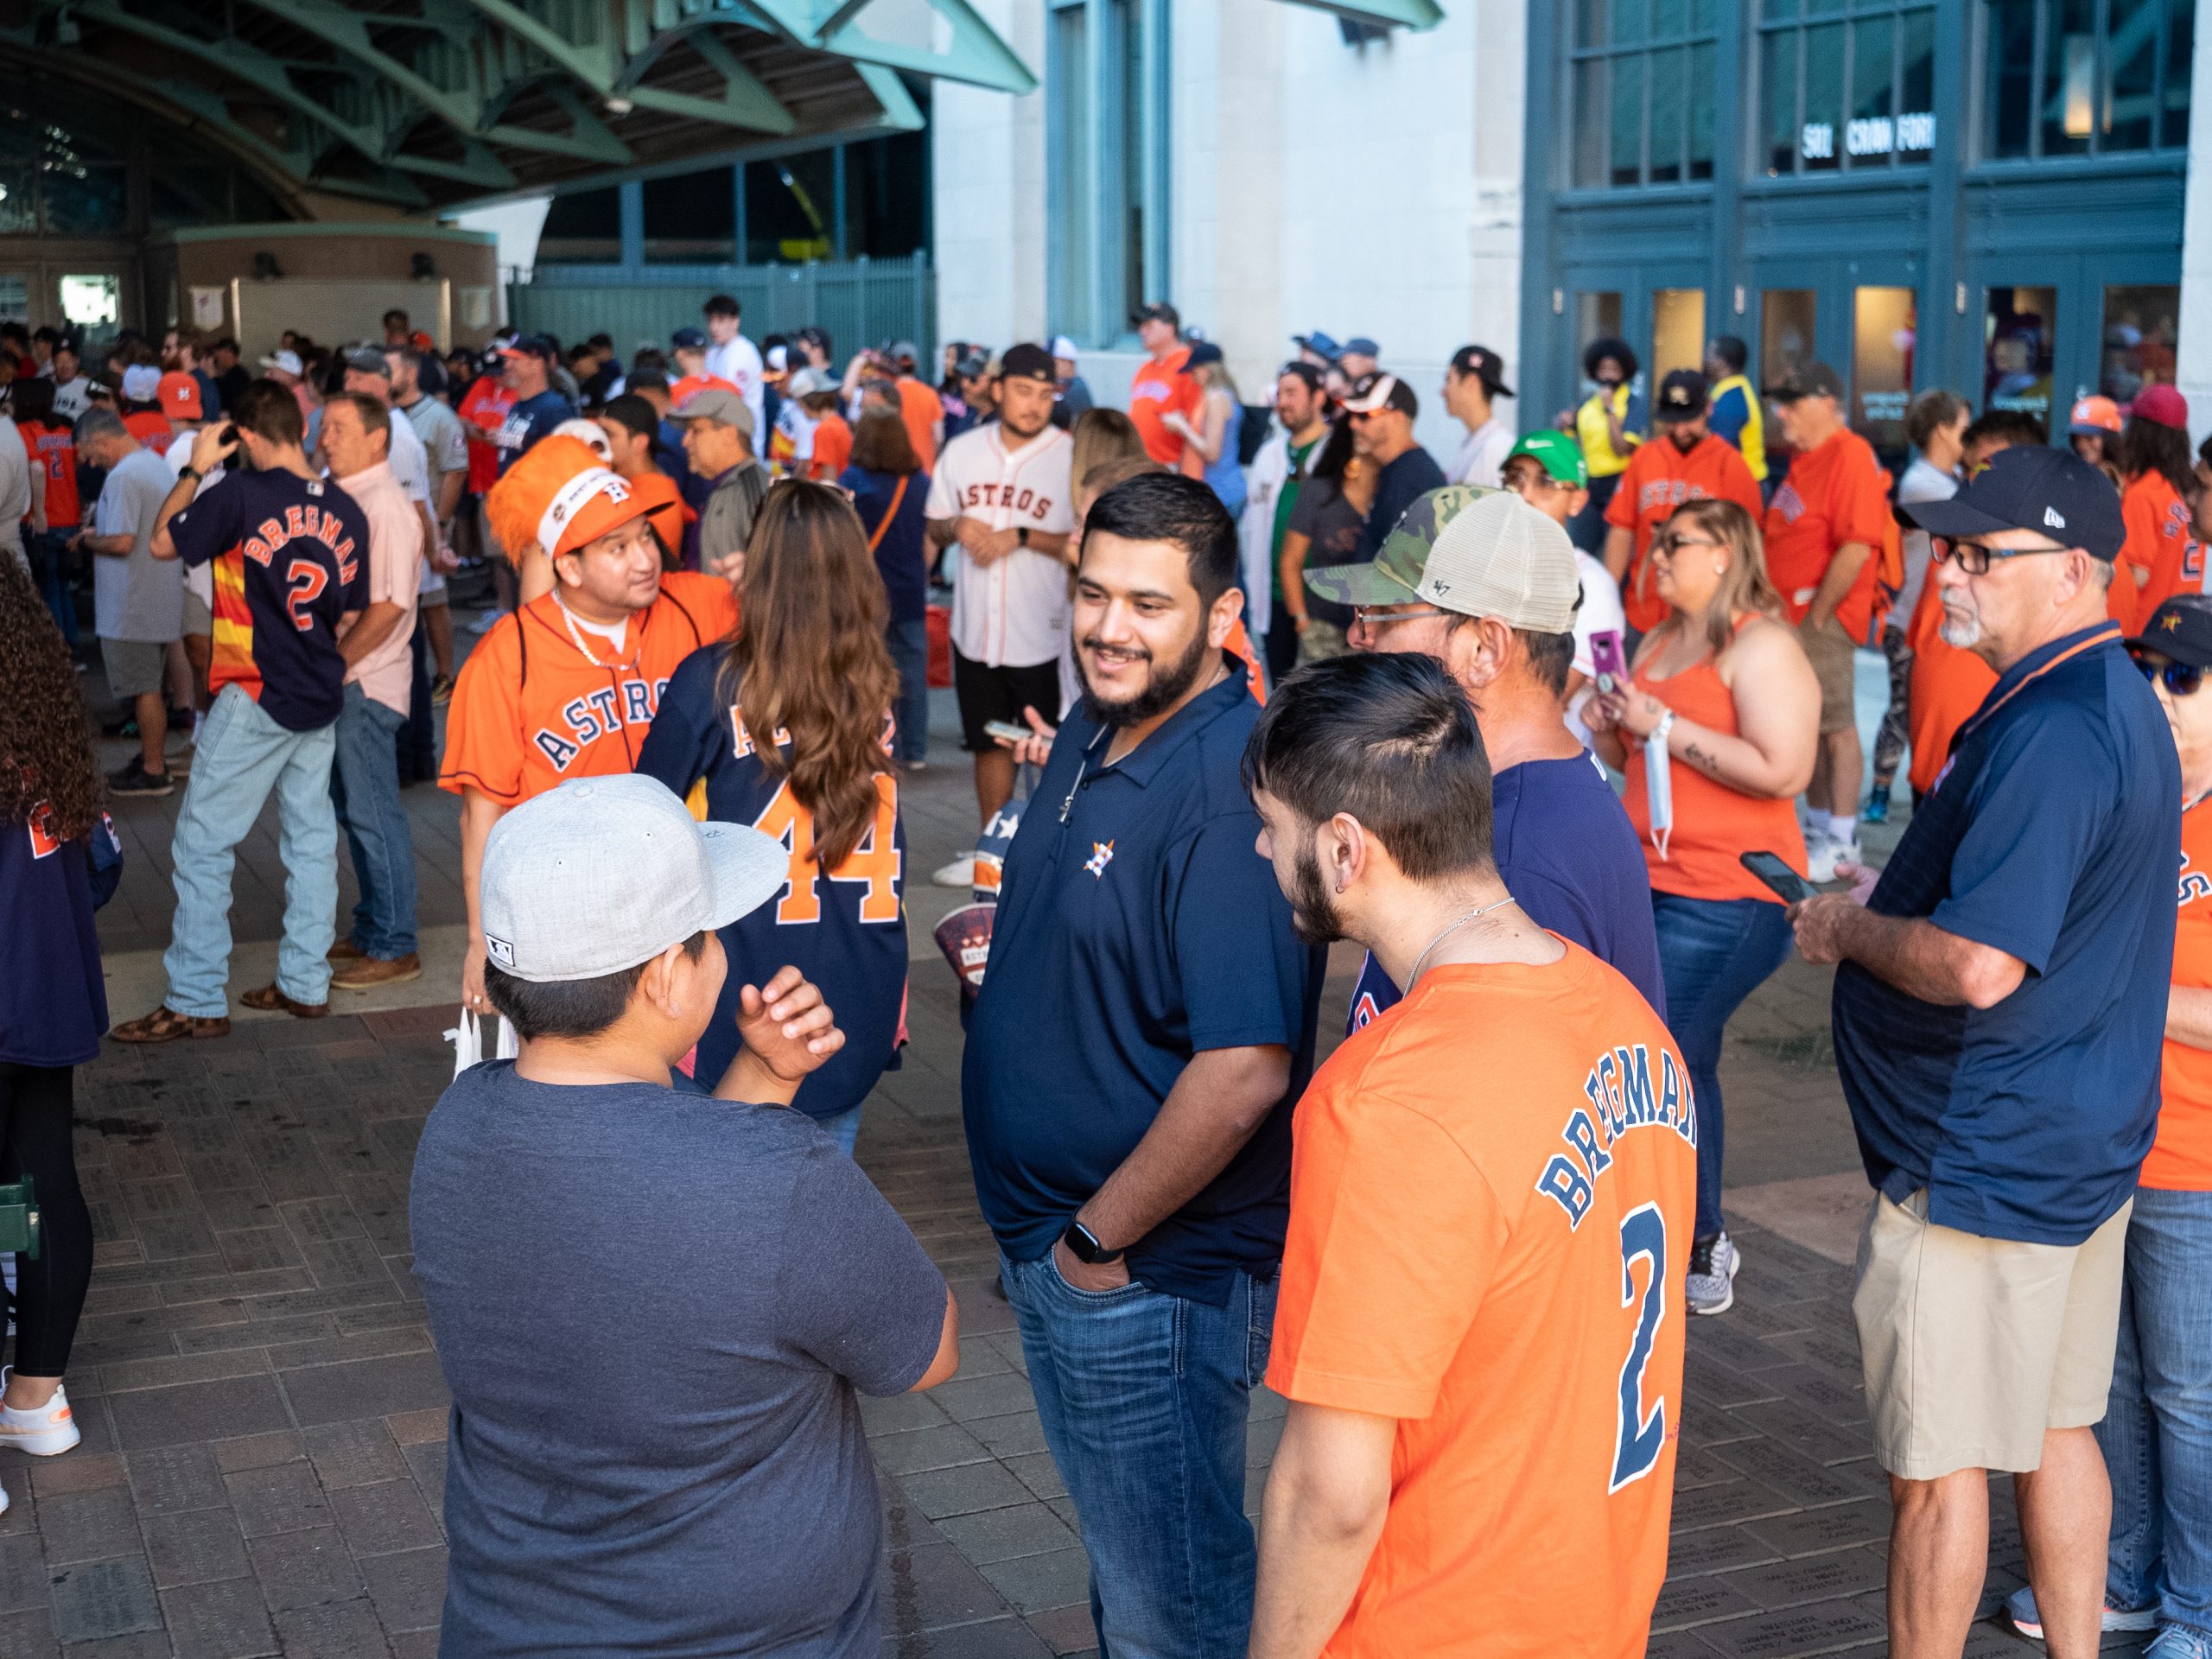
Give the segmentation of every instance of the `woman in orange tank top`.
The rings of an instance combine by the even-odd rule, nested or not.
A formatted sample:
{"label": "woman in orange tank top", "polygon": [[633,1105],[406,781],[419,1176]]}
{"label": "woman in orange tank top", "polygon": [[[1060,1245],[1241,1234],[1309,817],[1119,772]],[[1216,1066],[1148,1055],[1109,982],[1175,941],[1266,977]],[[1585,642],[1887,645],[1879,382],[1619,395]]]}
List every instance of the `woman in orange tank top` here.
{"label": "woman in orange tank top", "polygon": [[[1639,646],[1630,684],[1594,698],[1585,711],[1599,755],[1628,774],[1624,804],[1645,847],[1669,1024],[1692,1076],[1698,1131],[1698,1201],[1686,1298],[1693,1313],[1719,1313],[1730,1306],[1738,1257],[1722,1225],[1723,1113],[1717,1068],[1726,1020],[1788,955],[1792,937],[1783,903],[1738,861],[1743,852],[1771,851],[1802,874],[1807,855],[1792,801],[1809,783],[1818,741],[1819,685],[1767,576],[1759,529],[1743,507],[1726,500],[1693,500],[1676,511],[1655,535],[1649,552],[1657,591],[1671,611]],[[1672,811],[1656,823],[1650,771],[1655,739],[1664,745],[1666,791]]]}

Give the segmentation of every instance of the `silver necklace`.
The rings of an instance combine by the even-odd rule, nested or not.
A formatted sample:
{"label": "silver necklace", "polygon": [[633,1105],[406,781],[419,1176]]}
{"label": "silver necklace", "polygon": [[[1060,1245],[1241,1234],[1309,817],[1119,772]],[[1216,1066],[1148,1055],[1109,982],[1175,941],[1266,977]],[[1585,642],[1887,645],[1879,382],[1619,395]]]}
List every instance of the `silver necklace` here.
{"label": "silver necklace", "polygon": [[1433,937],[1415,959],[1408,978],[1406,992],[1409,995],[1430,953],[1448,936],[1474,920],[1513,901],[1509,893],[1505,898],[1471,909],[1447,925]]}
{"label": "silver necklace", "polygon": [[[553,595],[557,608],[561,612],[569,636],[575,648],[594,669],[621,668],[635,666],[636,651],[632,652],[630,662],[619,659],[612,664],[602,662],[587,645],[573,616],[556,592]],[[636,644],[641,647],[641,638]]]}

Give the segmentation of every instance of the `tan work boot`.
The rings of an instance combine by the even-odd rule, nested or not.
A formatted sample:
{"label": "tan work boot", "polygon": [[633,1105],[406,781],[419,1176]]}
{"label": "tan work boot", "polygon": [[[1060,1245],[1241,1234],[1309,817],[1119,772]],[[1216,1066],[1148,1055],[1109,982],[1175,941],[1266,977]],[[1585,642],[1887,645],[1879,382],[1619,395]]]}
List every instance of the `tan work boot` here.
{"label": "tan work boot", "polygon": [[365,957],[340,963],[333,970],[330,982],[334,988],[360,992],[380,986],[413,980],[421,976],[423,970],[418,953],[411,952],[395,959],[384,959]]}

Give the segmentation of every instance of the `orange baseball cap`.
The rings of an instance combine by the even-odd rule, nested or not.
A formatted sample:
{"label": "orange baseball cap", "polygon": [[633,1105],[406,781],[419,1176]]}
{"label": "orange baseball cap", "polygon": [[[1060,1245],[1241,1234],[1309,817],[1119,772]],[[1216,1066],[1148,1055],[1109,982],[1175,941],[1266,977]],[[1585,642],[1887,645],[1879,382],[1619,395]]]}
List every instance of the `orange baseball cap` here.
{"label": "orange baseball cap", "polygon": [[163,414],[171,417],[197,420],[203,418],[201,393],[198,380],[190,374],[179,370],[162,373],[158,383],[157,403]]}
{"label": "orange baseball cap", "polygon": [[2069,431],[2070,435],[2094,435],[2105,433],[2118,434],[2123,430],[2123,422],[2117,404],[2109,397],[2092,395],[2080,398],[2073,404],[2069,417]]}
{"label": "orange baseball cap", "polygon": [[534,543],[552,556],[575,550],[645,513],[647,504],[588,446],[575,437],[551,434],[524,453],[486,496],[486,510],[493,532],[512,556],[518,557]]}

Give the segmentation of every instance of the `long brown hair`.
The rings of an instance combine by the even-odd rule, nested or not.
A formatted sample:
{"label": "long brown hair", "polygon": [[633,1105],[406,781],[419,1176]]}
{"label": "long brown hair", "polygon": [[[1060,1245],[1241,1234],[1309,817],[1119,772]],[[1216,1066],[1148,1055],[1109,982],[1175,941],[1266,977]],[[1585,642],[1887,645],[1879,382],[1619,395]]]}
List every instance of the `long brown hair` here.
{"label": "long brown hair", "polygon": [[[741,592],[740,622],[728,641],[717,685],[722,696],[739,706],[760,759],[772,772],[787,772],[793,794],[813,817],[816,866],[830,873],[846,861],[874,822],[880,799],[876,777],[891,771],[885,723],[897,689],[897,675],[884,640],[888,601],[858,516],[842,492],[821,483],[785,478],[769,489],[750,534]],[[779,729],[791,738],[788,755],[773,741]]]}
{"label": "long brown hair", "polygon": [[849,464],[862,470],[898,474],[912,474],[923,470],[901,415],[888,409],[871,408],[863,413],[853,439]]}
{"label": "long brown hair", "polygon": [[[1783,607],[1766,567],[1760,527],[1740,505],[1726,499],[1698,499],[1683,502],[1654,534],[1665,533],[1667,525],[1686,519],[1699,531],[1725,545],[1730,551],[1729,567],[1722,575],[1704,620],[1708,643],[1716,653],[1726,648],[1737,632],[1736,618],[1748,612],[1779,620]],[[1685,626],[1689,619],[1676,612]]]}
{"label": "long brown hair", "polygon": [[103,810],[103,792],[92,748],[77,677],[60,632],[41,601],[25,566],[14,554],[0,549],[0,826],[22,826],[42,803],[50,812],[48,832],[64,841],[87,836]]}

